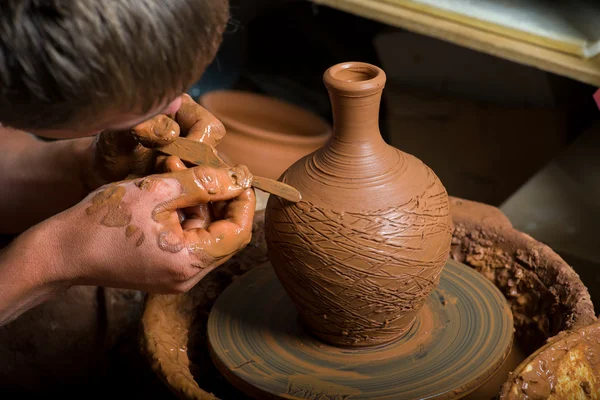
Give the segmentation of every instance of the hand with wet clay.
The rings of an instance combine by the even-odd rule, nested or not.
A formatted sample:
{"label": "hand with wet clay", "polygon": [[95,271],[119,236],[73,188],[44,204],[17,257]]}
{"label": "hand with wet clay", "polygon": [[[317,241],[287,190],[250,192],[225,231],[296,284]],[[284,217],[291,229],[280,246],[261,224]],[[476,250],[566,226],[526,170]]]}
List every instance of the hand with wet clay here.
{"label": "hand with wet clay", "polygon": [[[135,289],[156,293],[178,293],[187,291],[209,272],[229,259],[250,242],[256,200],[251,184],[252,176],[245,167],[218,169],[202,166],[110,184],[99,188],[77,205],[43,222],[20,236],[17,243],[0,256],[3,263],[8,265],[4,272],[13,271],[14,277],[4,276],[2,282],[12,283],[3,287],[2,297],[11,299],[0,303],[11,305],[9,309],[0,310],[0,325],[60,290],[73,285],[92,285]],[[18,253],[21,248],[32,249],[24,254]],[[209,204],[213,207],[196,208],[200,204]]]}
{"label": "hand with wet clay", "polygon": [[179,135],[215,146],[225,134],[224,126],[209,112],[195,102],[186,94],[162,111],[171,115],[159,114],[129,130],[106,130],[98,136],[45,142],[26,132],[0,126],[0,146],[4,150],[0,162],[0,180],[3,184],[3,194],[0,198],[0,233],[7,234],[21,233],[30,227],[76,204],[92,191],[105,184],[122,180],[132,175],[143,176],[167,170],[164,165],[165,157],[156,155],[149,147],[166,144],[176,139]]}
{"label": "hand with wet clay", "polygon": [[91,157],[87,165],[84,183],[89,190],[93,190],[104,184],[121,180],[131,175],[144,176],[159,171],[165,171],[163,164],[167,157],[156,155],[152,148],[165,145],[171,143],[181,135],[193,140],[201,141],[215,147],[225,134],[225,129],[222,123],[218,120],[208,111],[198,104],[189,95],[185,94],[181,96],[181,106],[170,115],[160,114],[135,126],[129,130],[117,130],[105,131],[98,135],[93,142],[90,151]]}

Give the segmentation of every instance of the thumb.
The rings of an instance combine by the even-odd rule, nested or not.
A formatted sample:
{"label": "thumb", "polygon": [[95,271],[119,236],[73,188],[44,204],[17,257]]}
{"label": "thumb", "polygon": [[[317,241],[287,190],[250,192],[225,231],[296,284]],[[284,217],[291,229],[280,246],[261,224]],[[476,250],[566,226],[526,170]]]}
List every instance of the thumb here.
{"label": "thumb", "polygon": [[145,178],[140,187],[144,186],[144,180],[148,183],[154,179],[159,179],[164,182],[170,181],[178,186],[177,196],[158,205],[153,212],[154,219],[158,221],[169,216],[176,210],[213,202],[226,201],[236,198],[245,190],[251,187],[253,176],[245,166],[241,165],[233,168],[223,169],[217,169],[205,166],[201,166],[159,175],[152,177]]}
{"label": "thumb", "polygon": [[131,133],[134,138],[145,147],[152,148],[168,144],[174,141],[180,134],[180,128],[176,121],[170,118],[166,115],[161,114],[152,118],[137,125],[131,129]]}

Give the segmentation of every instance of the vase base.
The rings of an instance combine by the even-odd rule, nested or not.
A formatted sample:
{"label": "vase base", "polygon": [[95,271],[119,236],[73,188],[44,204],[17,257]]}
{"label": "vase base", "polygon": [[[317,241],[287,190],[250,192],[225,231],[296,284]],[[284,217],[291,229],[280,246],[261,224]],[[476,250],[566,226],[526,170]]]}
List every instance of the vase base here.
{"label": "vase base", "polygon": [[376,337],[365,335],[360,339],[339,335],[333,335],[310,327],[308,323],[300,316],[297,318],[299,319],[298,323],[304,326],[307,331],[319,340],[323,341],[325,344],[341,348],[350,349],[358,348],[363,349],[374,349],[390,345],[392,343],[402,339],[412,328],[417,319],[417,312],[412,312],[404,318],[410,322],[404,323],[405,327],[399,331],[395,331],[393,335],[389,335],[385,336],[380,334]]}
{"label": "vase base", "polygon": [[449,260],[442,273],[439,285],[430,295],[407,332],[397,339],[384,345],[367,347],[340,347],[327,344],[310,333],[300,321],[295,307],[278,280],[270,263],[257,267],[235,281],[223,292],[212,308],[207,327],[210,353],[219,371],[235,386],[254,398],[289,399],[323,398],[340,399],[460,398],[481,386],[501,367],[511,349],[513,337],[513,318],[505,298],[496,287],[476,272],[459,263]]}

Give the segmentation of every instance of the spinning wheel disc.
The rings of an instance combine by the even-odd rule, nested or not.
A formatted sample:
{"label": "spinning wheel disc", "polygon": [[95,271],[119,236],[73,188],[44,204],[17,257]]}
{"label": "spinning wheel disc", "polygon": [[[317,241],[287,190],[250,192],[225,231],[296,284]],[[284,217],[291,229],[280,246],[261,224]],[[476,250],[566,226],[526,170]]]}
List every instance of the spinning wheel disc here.
{"label": "spinning wheel disc", "polygon": [[390,399],[459,398],[478,388],[498,370],[510,352],[513,336],[513,323],[512,314],[506,300],[496,287],[476,272],[459,263],[449,260],[442,273],[440,284],[431,294],[407,334],[395,342],[374,348],[341,348],[327,345],[310,335],[300,323],[294,306],[268,263],[252,270],[232,283],[215,302],[208,321],[208,336],[211,353],[217,367],[234,385],[253,397],[275,399]]}

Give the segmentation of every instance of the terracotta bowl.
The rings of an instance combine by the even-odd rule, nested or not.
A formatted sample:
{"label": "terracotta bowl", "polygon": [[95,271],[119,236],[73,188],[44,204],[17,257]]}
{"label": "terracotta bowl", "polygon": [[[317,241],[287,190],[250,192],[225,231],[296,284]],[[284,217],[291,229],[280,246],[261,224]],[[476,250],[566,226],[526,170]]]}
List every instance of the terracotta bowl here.
{"label": "terracotta bowl", "polygon": [[[476,269],[499,287],[510,302],[515,318],[516,341],[527,357],[548,339],[563,331],[587,325],[596,321],[594,310],[588,291],[572,268],[548,247],[513,229],[507,218],[497,208],[452,197],[451,208],[455,226],[453,234],[452,257]],[[212,272],[187,294],[170,296],[151,296],[146,299],[141,328],[141,348],[156,373],[170,389],[182,399],[243,399],[248,398],[232,387],[213,365],[206,341],[206,325],[212,305],[222,291],[235,279],[254,267],[267,261],[263,224],[264,213],[258,212],[255,221],[253,240],[247,248],[224,266]],[[510,371],[505,370],[503,376],[491,383],[493,393],[497,396]],[[520,358],[512,369],[524,358]]]}
{"label": "terracotta bowl", "polygon": [[500,396],[500,400],[551,399],[597,399],[600,392],[600,323],[595,323],[570,332],[566,331],[556,337],[529,357],[511,374],[510,378],[503,387]]}
{"label": "terracotta bowl", "polygon": [[268,96],[248,92],[223,90],[210,92],[200,98],[199,103],[217,117],[226,126],[227,134],[217,148],[233,164],[245,164],[255,175],[278,179],[289,166],[299,159],[323,146],[331,136],[331,126],[317,115],[302,108]]}

